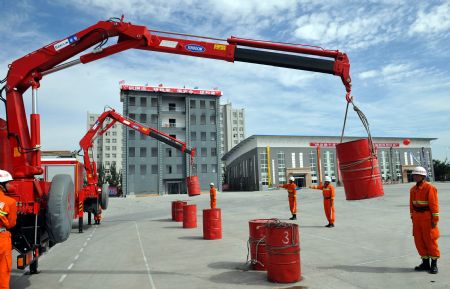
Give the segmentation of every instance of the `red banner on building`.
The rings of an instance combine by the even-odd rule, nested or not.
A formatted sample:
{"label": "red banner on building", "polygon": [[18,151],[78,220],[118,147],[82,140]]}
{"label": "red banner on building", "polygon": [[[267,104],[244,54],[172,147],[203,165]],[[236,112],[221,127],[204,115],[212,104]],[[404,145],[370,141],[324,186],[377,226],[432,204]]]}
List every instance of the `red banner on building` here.
{"label": "red banner on building", "polygon": [[172,93],[188,94],[205,95],[221,96],[222,95],[222,91],[218,90],[204,90],[200,89],[180,88],[174,88],[155,86],[144,86],[130,85],[122,84],[120,87],[121,90],[145,91],[153,92]]}
{"label": "red banner on building", "polygon": [[[313,147],[336,147],[337,143],[338,144],[340,143],[332,142],[310,142],[310,146]],[[375,147],[380,148],[387,148],[394,147],[398,147],[401,145],[398,143],[374,143]]]}

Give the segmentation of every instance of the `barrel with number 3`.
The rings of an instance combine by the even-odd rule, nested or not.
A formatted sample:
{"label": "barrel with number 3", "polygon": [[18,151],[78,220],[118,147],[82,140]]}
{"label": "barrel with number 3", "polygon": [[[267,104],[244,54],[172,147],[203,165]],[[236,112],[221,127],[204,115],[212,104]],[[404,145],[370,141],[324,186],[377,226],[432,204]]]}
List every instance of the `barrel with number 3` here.
{"label": "barrel with number 3", "polygon": [[268,254],[267,257],[267,272],[269,281],[279,283],[292,283],[301,280],[300,250],[298,225],[289,223],[281,222],[278,220],[274,220],[266,223],[266,250]]}

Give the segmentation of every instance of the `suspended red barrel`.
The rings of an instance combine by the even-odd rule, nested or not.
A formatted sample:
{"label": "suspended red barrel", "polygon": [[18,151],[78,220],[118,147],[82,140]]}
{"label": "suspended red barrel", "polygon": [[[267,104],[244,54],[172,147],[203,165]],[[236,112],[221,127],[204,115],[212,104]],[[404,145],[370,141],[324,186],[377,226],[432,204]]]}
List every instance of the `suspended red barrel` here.
{"label": "suspended red barrel", "polygon": [[216,208],[214,209],[204,209],[203,212],[203,238],[208,240],[221,239],[222,237],[221,213],[221,209]]}
{"label": "suspended red barrel", "polygon": [[176,213],[175,208],[175,204],[179,201],[172,201],[171,206],[171,211],[172,219],[174,222],[175,218],[175,211]]}
{"label": "suspended red barrel", "polygon": [[187,205],[187,202],[185,201],[176,201],[175,204],[175,216],[174,220],[178,222],[182,222],[183,220],[183,207]]}
{"label": "suspended red barrel", "polygon": [[357,200],[378,197],[384,195],[380,171],[377,156],[372,154],[368,139],[362,139],[354,141],[338,144],[336,147],[340,170],[347,200]]}
{"label": "suspended red barrel", "polygon": [[410,144],[410,139],[404,139],[403,142],[403,144],[407,146],[408,145]]}
{"label": "suspended red barrel", "polygon": [[190,196],[196,196],[201,194],[199,180],[198,181],[198,176],[188,176],[190,177],[186,177],[187,189],[189,197]]}
{"label": "suspended red barrel", "polygon": [[195,204],[191,204],[189,205],[185,205],[183,208],[183,228],[196,228],[197,226],[197,218],[196,211],[197,208]]}
{"label": "suspended red barrel", "polygon": [[293,283],[301,280],[300,250],[299,243],[299,236],[298,225],[273,220],[266,223],[266,239],[267,261],[267,274],[269,281],[279,283]]}
{"label": "suspended red barrel", "polygon": [[265,225],[270,219],[257,219],[249,221],[249,235],[250,253],[252,269],[260,271],[265,271],[266,269],[267,252],[266,251],[266,239],[265,241],[266,231]]}

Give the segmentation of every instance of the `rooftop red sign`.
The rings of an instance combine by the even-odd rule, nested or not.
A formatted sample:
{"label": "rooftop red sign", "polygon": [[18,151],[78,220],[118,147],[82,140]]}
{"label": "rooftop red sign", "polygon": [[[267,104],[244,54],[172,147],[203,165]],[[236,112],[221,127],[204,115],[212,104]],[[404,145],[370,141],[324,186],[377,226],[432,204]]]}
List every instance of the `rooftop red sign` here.
{"label": "rooftop red sign", "polygon": [[222,91],[218,90],[205,90],[201,89],[179,88],[162,87],[158,86],[145,86],[129,85],[123,84],[119,86],[121,90],[145,91],[151,92],[174,93],[186,94],[207,95],[220,96],[222,95]]}
{"label": "rooftop red sign", "polygon": [[[313,147],[335,147],[335,146],[340,143],[332,142],[310,142],[310,146]],[[385,148],[388,147],[398,147],[401,145],[398,143],[374,143],[375,147]]]}

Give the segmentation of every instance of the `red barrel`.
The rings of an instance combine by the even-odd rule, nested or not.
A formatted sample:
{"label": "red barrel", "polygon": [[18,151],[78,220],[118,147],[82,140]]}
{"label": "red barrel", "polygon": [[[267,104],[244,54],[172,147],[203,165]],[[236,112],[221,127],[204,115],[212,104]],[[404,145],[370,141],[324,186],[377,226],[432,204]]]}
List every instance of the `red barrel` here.
{"label": "red barrel", "polygon": [[195,204],[190,204],[192,205],[185,205],[183,208],[183,228],[196,228],[197,226],[197,219],[196,210],[197,208]]}
{"label": "red barrel", "polygon": [[174,220],[178,222],[182,222],[183,220],[183,207],[187,205],[187,202],[185,201],[176,201],[175,204],[175,216]]}
{"label": "red barrel", "polygon": [[221,213],[221,209],[215,208],[213,209],[204,209],[203,212],[203,238],[207,240],[221,239],[222,237]]}
{"label": "red barrel", "polygon": [[186,177],[187,189],[189,197],[190,196],[196,196],[201,194],[199,180],[198,181],[198,176],[189,176],[191,177]]}
{"label": "red barrel", "polygon": [[267,272],[269,281],[279,283],[291,283],[301,280],[300,255],[298,225],[294,224],[281,222],[277,220],[278,221],[268,221],[266,224],[266,239],[267,261]]}
{"label": "red barrel", "polygon": [[256,219],[249,221],[249,235],[250,253],[251,259],[252,269],[260,271],[265,271],[266,269],[267,252],[266,251],[266,239],[265,241],[266,231],[265,224],[272,219]]}
{"label": "red barrel", "polygon": [[171,206],[172,221],[173,220],[175,220],[175,206],[176,202],[179,202],[177,201],[172,201]]}
{"label": "red barrel", "polygon": [[362,139],[354,141],[338,144],[336,147],[340,170],[347,200],[356,200],[372,198],[382,196],[384,195],[379,165],[378,164],[378,160],[376,155],[372,155],[368,139]]}

